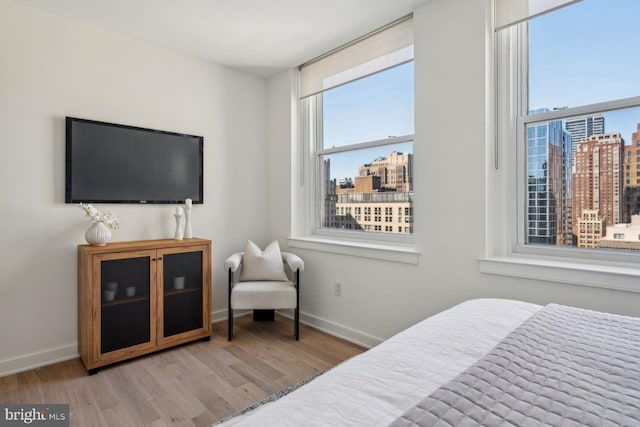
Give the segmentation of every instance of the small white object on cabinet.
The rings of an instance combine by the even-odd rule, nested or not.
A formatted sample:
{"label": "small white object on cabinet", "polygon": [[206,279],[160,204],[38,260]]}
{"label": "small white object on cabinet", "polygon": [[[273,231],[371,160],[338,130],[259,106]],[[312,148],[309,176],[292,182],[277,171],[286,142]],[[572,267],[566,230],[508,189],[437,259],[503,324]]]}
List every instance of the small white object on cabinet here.
{"label": "small white object on cabinet", "polygon": [[174,236],[174,240],[183,240],[183,212],[184,212],[182,207],[178,206],[176,208],[174,216],[176,221],[176,228]]}
{"label": "small white object on cabinet", "polygon": [[186,199],[185,202],[184,213],[185,211],[185,219],[184,238],[188,239],[193,238],[193,235],[191,223],[191,218],[192,200],[190,199]]}

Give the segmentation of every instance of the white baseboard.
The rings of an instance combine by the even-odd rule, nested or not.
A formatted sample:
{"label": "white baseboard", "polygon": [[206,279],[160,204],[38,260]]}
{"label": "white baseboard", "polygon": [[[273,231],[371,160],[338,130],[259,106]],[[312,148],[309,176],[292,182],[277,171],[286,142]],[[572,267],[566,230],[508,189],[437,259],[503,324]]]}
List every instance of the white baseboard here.
{"label": "white baseboard", "polygon": [[[226,309],[222,309],[224,310],[220,310],[213,312],[212,311],[211,320],[212,318],[212,323],[216,323],[227,320],[228,314],[228,310]],[[234,318],[246,315],[251,313],[253,311],[249,310],[235,310],[234,313]]]}
{"label": "white baseboard", "polygon": [[[366,348],[371,348],[381,343],[384,340],[342,325],[301,311],[300,316],[300,321],[304,324],[336,337],[343,339]],[[212,315],[213,323],[223,321],[227,319],[227,309],[215,311]],[[281,315],[293,319],[293,310],[277,310]],[[234,313],[234,317],[245,315],[251,313],[251,311],[242,311],[244,312]]]}
{"label": "white baseboard", "polygon": [[80,357],[79,356],[77,343],[35,353],[24,355],[10,359],[0,361],[0,377],[9,375],[52,364]]}
{"label": "white baseboard", "polygon": [[227,319],[228,314],[228,310],[226,309],[222,309],[224,310],[213,311],[211,315],[211,319],[212,323],[216,323]]}
{"label": "white baseboard", "polygon": [[383,342],[383,339],[379,338],[331,321],[306,313],[300,312],[300,321],[307,325],[336,337],[343,339],[366,348],[371,348]]}

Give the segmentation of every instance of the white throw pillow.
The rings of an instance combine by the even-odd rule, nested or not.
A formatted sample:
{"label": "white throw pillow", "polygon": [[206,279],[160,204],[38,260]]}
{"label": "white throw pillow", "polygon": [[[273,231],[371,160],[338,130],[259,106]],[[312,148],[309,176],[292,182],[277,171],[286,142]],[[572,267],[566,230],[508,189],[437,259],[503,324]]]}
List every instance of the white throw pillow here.
{"label": "white throw pillow", "polygon": [[263,252],[256,244],[249,240],[246,245],[243,258],[243,264],[241,277],[240,281],[287,281],[288,279],[284,271],[283,262],[278,241],[276,240],[269,244]]}

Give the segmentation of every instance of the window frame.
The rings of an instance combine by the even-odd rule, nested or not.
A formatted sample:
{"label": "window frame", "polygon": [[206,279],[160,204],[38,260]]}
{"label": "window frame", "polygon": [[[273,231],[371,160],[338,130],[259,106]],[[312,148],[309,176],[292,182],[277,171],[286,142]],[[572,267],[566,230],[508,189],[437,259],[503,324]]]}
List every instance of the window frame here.
{"label": "window frame", "polygon": [[[312,218],[312,222],[308,227],[310,236],[347,240],[372,242],[382,244],[387,243],[405,245],[413,245],[415,241],[413,234],[364,231],[351,231],[326,227],[322,227],[322,221],[324,209],[322,172],[323,173],[322,157],[326,155],[337,154],[395,145],[410,142],[414,144],[415,133],[404,135],[349,144],[328,148],[323,148],[323,141],[322,92],[301,100],[301,125],[304,130],[303,143],[308,148],[310,169],[308,178],[311,195],[309,199],[309,213],[308,218]],[[393,68],[413,62],[412,60],[395,65]],[[372,210],[370,216],[372,220],[375,216]],[[415,187],[412,195],[415,200]]]}
{"label": "window frame", "polygon": [[[535,114],[527,114],[528,108],[528,64],[527,23],[523,22],[514,26],[510,31],[516,31],[516,35],[510,34],[511,42],[515,41],[517,45],[517,52],[512,60],[517,62],[510,65],[516,69],[516,90],[511,91],[511,104],[517,106],[516,117],[516,123],[510,138],[516,141],[516,168],[517,172],[516,181],[517,215],[515,252],[525,254],[560,256],[568,256],[581,259],[615,261],[621,258],[629,261],[633,260],[640,261],[640,255],[630,253],[628,258],[619,252],[611,253],[611,251],[590,249],[584,250],[569,246],[565,247],[539,245],[526,243],[527,178],[526,174],[527,154],[527,126],[558,120],[564,120],[576,117],[592,115],[630,108],[640,107],[640,96],[626,98],[610,101],[596,103]],[[503,141],[503,145],[508,144],[509,138]],[[513,70],[509,74],[513,77]],[[498,32],[497,37],[503,32]]]}
{"label": "window frame", "polygon": [[[301,99],[296,95],[299,126],[299,158],[298,163],[300,190],[293,207],[298,207],[296,225],[292,229],[292,235],[288,240],[289,246],[326,252],[412,264],[418,264],[420,252],[415,246],[415,231],[412,224],[412,233],[392,233],[321,228],[323,204],[322,156],[331,154],[393,145],[410,142],[415,146],[415,133],[336,147],[326,148],[322,147],[322,131],[323,127],[322,108],[322,93]],[[364,208],[360,214],[363,218],[366,214]],[[415,187],[412,198],[415,200]],[[407,64],[411,60],[397,65]]]}
{"label": "window frame", "polygon": [[528,65],[527,22],[523,22],[491,34],[493,62],[487,67],[487,72],[494,75],[488,85],[494,89],[488,92],[494,108],[487,111],[487,123],[492,130],[487,133],[487,180],[486,239],[485,256],[479,259],[479,270],[485,273],[581,285],[640,292],[640,254],[635,253],[594,249],[580,249],[576,247],[526,244],[527,198],[527,126],[557,120],[640,107],[640,96],[612,100],[531,115],[526,114],[528,110]]}

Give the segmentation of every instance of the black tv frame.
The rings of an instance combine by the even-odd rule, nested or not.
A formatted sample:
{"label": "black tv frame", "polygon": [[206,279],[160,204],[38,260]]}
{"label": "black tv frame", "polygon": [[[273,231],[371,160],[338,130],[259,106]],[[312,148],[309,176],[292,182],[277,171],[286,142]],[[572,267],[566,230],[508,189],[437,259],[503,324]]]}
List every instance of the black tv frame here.
{"label": "black tv frame", "polygon": [[116,199],[112,200],[90,199],[75,199],[72,195],[72,135],[72,126],[74,122],[79,122],[146,132],[160,134],[189,138],[194,138],[198,140],[199,148],[199,195],[198,200],[192,199],[192,204],[203,204],[203,177],[204,173],[203,164],[203,154],[204,138],[200,136],[148,128],[112,123],[67,116],[65,122],[66,133],[65,156],[65,203],[84,203],[127,204],[182,204],[185,200],[134,200]]}

